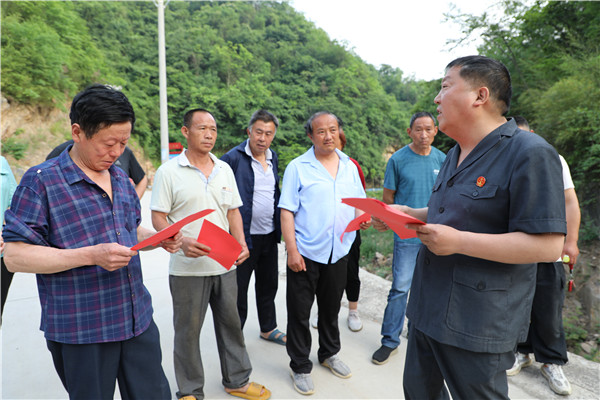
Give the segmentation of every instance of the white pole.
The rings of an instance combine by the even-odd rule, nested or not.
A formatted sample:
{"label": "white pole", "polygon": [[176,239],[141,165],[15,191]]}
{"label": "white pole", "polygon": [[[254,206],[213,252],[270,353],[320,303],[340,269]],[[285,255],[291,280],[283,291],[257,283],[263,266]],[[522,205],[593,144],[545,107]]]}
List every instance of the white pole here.
{"label": "white pole", "polygon": [[159,66],[159,88],[160,110],[160,134],[161,156],[161,163],[164,163],[169,160],[169,144],[168,121],[167,98],[166,56],[165,47],[164,20],[164,9],[167,7],[163,0],[155,0],[158,10],[158,44]]}

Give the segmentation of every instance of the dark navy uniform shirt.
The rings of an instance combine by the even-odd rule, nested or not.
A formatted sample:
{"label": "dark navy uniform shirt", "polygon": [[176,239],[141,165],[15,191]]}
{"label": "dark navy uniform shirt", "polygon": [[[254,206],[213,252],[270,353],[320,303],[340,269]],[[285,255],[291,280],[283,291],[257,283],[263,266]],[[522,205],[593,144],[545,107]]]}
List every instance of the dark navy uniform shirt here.
{"label": "dark navy uniform shirt", "polygon": [[[460,149],[458,145],[451,149],[434,185],[428,207],[427,223],[447,225],[462,231],[497,234],[519,231],[532,234],[543,233],[566,233],[565,208],[561,166],[557,152],[538,135],[518,129],[514,121],[510,120],[484,138],[457,168]],[[439,342],[476,352],[500,353],[514,350],[516,343],[526,338],[536,276],[535,264],[505,264],[462,255],[437,256],[423,246],[419,254],[414,275],[407,315],[416,328]]]}

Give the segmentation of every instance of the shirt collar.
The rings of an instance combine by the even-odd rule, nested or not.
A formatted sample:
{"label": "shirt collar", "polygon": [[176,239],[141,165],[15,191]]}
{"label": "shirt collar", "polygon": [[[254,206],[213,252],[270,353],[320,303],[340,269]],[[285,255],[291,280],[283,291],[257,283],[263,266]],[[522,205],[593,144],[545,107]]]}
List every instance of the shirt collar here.
{"label": "shirt collar", "polygon": [[[249,140],[248,138],[245,142],[245,148],[244,146],[245,153],[253,159],[255,159],[255,158],[252,153],[249,144]],[[272,161],[272,153],[270,149],[271,148],[267,149],[265,153],[266,156],[266,160],[270,161],[271,159]]]}
{"label": "shirt collar", "polygon": [[[89,182],[94,183],[73,160],[69,153],[73,145],[71,144],[55,159],[58,163],[60,168],[63,172],[66,182],[71,185],[82,180],[86,180]],[[119,179],[119,175],[115,175],[115,166],[113,163],[108,170],[110,175],[115,178]]]}
{"label": "shirt collar", "polygon": [[[517,125],[512,117],[505,123],[495,129],[482,139],[460,165],[456,170],[455,174],[465,169],[470,165],[489,151],[501,141],[507,137],[511,137],[520,131],[517,126]],[[456,165],[460,152],[458,151],[454,151],[452,156],[451,165],[457,166]],[[459,145],[454,146],[458,149]]]}
{"label": "shirt collar", "polygon": [[[314,151],[314,144],[302,157],[300,161],[313,164],[317,163],[321,164],[320,163],[316,158]],[[345,165],[349,160],[349,156],[337,149],[335,149],[335,151],[340,159],[340,161],[344,163]]]}
{"label": "shirt collar", "polygon": [[[196,168],[189,161],[186,154],[187,150],[188,149],[184,149],[177,158],[177,161],[180,166],[185,167],[189,167]],[[215,167],[218,167],[218,159],[213,153],[209,152],[209,156],[213,162]]]}

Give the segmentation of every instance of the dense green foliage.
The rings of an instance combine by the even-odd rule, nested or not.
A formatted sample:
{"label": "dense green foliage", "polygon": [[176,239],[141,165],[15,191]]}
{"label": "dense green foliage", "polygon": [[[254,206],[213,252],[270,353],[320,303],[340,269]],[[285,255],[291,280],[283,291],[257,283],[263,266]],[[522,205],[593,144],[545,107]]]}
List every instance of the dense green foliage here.
{"label": "dense green foliage", "polygon": [[565,158],[569,164],[580,202],[585,212],[582,222],[584,239],[598,237],[600,233],[600,10],[600,2],[590,1],[537,1],[524,4],[520,1],[504,0],[500,3],[503,11],[501,18],[488,14],[480,16],[456,15],[449,17],[460,22],[464,33],[463,41],[476,34],[485,40],[479,49],[480,53],[500,60],[505,63],[511,72],[513,83],[513,101],[510,114],[526,116],[533,130],[547,139]]}
{"label": "dense green foliage", "polygon": [[[384,65],[377,70],[304,18],[287,3],[261,1],[247,2],[170,2],[165,11],[169,125],[170,141],[184,141],[180,131],[182,115],[190,108],[201,107],[212,110],[220,127],[215,154],[220,155],[244,139],[244,128],[253,110],[266,107],[280,117],[281,125],[273,145],[279,154],[283,168],[310,145],[302,126],[311,113],[326,108],[343,118],[348,139],[347,153],[362,163],[369,185],[381,185],[385,164],[384,154],[407,143],[406,127],[412,112],[426,110],[436,114],[433,99],[439,90],[440,80],[425,82],[405,78],[399,69]],[[525,115],[536,132],[545,137],[568,160],[586,216],[583,223],[590,237],[598,236],[600,210],[600,1],[557,2],[500,0],[501,13],[477,16],[455,14],[447,17],[461,24],[464,35],[455,42],[483,37],[480,53],[502,60],[512,73],[514,92],[511,114]],[[160,158],[158,82],[157,8],[152,1],[136,2],[46,2],[3,2],[1,6],[2,94],[10,100],[33,105],[65,108],[74,94],[90,83],[101,82],[119,86],[129,96],[137,112],[136,139],[156,163]],[[455,143],[441,133],[434,144],[445,152]]]}
{"label": "dense green foliage", "polygon": [[[360,162],[370,184],[380,184],[385,166],[382,154],[386,147],[398,148],[408,140],[405,131],[412,105],[419,95],[419,83],[404,79],[400,70],[385,65],[379,71],[327,36],[286,3],[266,2],[171,2],[165,10],[169,124],[170,141],[184,141],[180,131],[183,113],[190,108],[203,107],[212,111],[220,127],[215,153],[220,154],[242,141],[249,116],[257,108],[267,108],[279,116],[281,123],[274,144],[284,167],[292,159],[306,150],[310,144],[302,125],[313,112],[325,109],[336,113],[344,120],[348,144],[346,151]],[[151,157],[158,161],[160,155],[157,50],[157,7],[151,2],[2,2],[2,46],[3,94],[12,100],[37,104],[65,103],[82,87],[97,81],[122,87],[133,103],[138,117],[135,135]]]}

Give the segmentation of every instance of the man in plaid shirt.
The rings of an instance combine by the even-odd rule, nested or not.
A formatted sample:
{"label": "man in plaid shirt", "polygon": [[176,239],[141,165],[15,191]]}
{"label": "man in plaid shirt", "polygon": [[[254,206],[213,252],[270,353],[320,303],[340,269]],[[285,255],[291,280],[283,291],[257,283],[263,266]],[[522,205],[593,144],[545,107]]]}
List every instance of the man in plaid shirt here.
{"label": "man in plaid shirt", "polygon": [[[153,321],[150,294],[143,284],[139,254],[129,248],[155,233],[140,226],[141,210],[139,199],[126,174],[113,164],[123,151],[129,139],[135,120],[133,108],[124,94],[107,86],[94,85],[76,95],[73,101],[70,114],[74,144],[57,157],[32,168],[25,174],[15,192],[10,209],[6,214],[6,225],[2,235],[6,243],[5,262],[10,271],[36,273],[42,310],[41,325],[58,374],[71,398],[102,399],[113,398],[117,380],[122,398],[171,399],[169,385],[161,366],[161,354],[158,329]],[[182,239],[179,233],[160,244],[166,251],[175,252],[180,248]]]}

